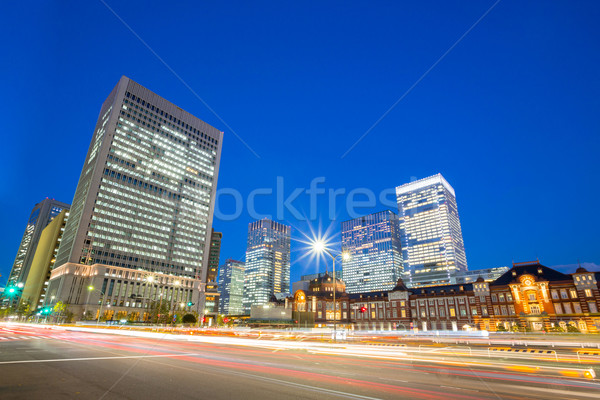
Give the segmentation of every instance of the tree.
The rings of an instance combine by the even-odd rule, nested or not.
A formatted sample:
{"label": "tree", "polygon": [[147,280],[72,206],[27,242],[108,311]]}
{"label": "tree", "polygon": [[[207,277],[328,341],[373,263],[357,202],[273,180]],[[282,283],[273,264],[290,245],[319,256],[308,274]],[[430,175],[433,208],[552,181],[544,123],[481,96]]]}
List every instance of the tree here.
{"label": "tree", "polygon": [[95,319],[95,316],[93,312],[89,310],[85,312],[84,312],[83,316],[83,320],[91,320]]}
{"label": "tree", "polygon": [[55,313],[57,322],[60,322],[63,316],[63,315],[67,309],[67,305],[61,301],[58,301],[55,305],[53,309],[54,314]]}
{"label": "tree", "polygon": [[187,324],[193,324],[197,322],[197,318],[192,314],[185,314],[182,318],[182,323]]}
{"label": "tree", "polygon": [[154,323],[167,324],[171,322],[170,305],[167,301],[151,301],[149,309],[150,318],[150,322]]}
{"label": "tree", "polygon": [[73,320],[74,314],[69,308],[66,308],[65,312],[64,310],[63,322],[67,323],[71,323]]}
{"label": "tree", "polygon": [[29,313],[30,311],[30,300],[28,299],[26,300],[22,300],[19,304],[17,308],[16,313],[20,317]]}

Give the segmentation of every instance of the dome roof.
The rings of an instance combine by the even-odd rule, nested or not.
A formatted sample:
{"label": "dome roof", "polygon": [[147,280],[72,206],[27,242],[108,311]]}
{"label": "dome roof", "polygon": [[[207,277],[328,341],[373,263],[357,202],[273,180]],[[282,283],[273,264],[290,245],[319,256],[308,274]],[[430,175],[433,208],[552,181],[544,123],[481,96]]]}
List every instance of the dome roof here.
{"label": "dome roof", "polygon": [[585,268],[581,267],[579,267],[578,269],[577,267],[576,273],[584,273],[588,272]]}
{"label": "dome roof", "polygon": [[[310,281],[311,285],[316,285],[326,283],[333,283],[333,280],[331,275],[327,272],[326,273]],[[339,284],[344,284],[342,280],[336,276],[336,282]]]}
{"label": "dome roof", "polygon": [[484,278],[480,276],[479,276],[476,281],[477,282],[485,282]]}

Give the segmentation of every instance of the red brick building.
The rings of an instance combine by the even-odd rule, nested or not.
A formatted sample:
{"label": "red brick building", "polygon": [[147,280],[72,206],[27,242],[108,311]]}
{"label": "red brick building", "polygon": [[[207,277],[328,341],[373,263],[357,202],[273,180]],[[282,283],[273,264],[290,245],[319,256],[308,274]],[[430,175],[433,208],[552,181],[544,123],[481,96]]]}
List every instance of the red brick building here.
{"label": "red brick building", "polygon": [[[410,289],[400,280],[392,291],[351,294],[345,293],[344,283],[338,279],[336,285],[336,313],[338,325],[361,330],[468,330],[473,329],[495,331],[517,330],[538,331],[564,331],[568,329],[597,334],[600,330],[600,307],[599,272],[589,272],[580,267],[575,274],[564,274],[535,262],[515,263],[511,269],[493,282],[486,282],[481,279],[472,284],[448,285]],[[308,291],[297,291],[287,305],[317,327],[333,323],[333,279],[326,275],[311,282]]]}

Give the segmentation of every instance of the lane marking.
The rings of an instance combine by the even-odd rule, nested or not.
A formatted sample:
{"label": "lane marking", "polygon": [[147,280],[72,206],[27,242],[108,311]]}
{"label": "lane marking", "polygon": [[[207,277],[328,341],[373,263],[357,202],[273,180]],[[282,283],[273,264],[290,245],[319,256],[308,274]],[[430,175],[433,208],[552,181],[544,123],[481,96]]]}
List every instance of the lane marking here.
{"label": "lane marking", "polygon": [[[257,380],[259,380],[290,387],[299,388],[313,392],[329,394],[335,396],[358,400],[383,400],[380,398],[365,396],[348,392],[344,392],[320,387],[316,386],[312,386],[294,382],[252,374],[234,370],[224,367],[219,367],[222,373],[237,376],[241,376]],[[191,368],[178,365],[166,364],[159,362],[155,362],[161,365],[167,365],[175,368],[198,372],[198,368]],[[222,375],[213,369],[214,368],[208,369],[199,368],[202,369],[204,374],[211,374],[215,376],[220,376]],[[196,364],[197,366],[202,367],[202,364]],[[199,354],[197,355],[201,356],[203,355]]]}
{"label": "lane marking", "polygon": [[4,361],[0,362],[0,365],[7,364],[35,363],[56,362],[83,361],[105,360],[126,359],[154,358],[178,357],[191,356],[197,356],[201,354],[197,353],[187,353],[185,354],[173,354],[153,355],[131,356],[98,357],[75,358],[65,359],[57,359],[35,360],[26,360]]}

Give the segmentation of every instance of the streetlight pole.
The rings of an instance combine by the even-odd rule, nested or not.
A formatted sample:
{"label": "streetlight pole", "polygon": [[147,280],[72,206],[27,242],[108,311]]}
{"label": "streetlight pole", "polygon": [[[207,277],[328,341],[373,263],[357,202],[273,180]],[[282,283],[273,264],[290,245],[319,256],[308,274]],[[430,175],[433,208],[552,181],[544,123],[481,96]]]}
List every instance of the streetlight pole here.
{"label": "streetlight pole", "polygon": [[88,293],[84,310],[84,317],[88,316],[87,315],[88,306],[91,293],[94,289],[92,285],[88,286]]}
{"label": "streetlight pole", "polygon": [[96,289],[91,285],[89,286],[88,287],[88,293],[84,315],[87,313],[87,306],[89,302],[89,299],[91,292],[96,291],[100,292],[101,298],[100,309],[99,309],[97,321],[98,326],[101,315],[104,299],[104,295],[106,294],[98,289]]}
{"label": "streetlight pole", "polygon": [[[333,262],[333,313],[334,335],[334,342],[337,341],[337,315],[336,292],[336,284],[337,286],[336,277],[336,273],[335,264],[337,256],[334,256],[323,241],[318,240],[313,243],[313,248],[318,252],[322,252],[328,255],[332,258]],[[350,256],[346,253],[340,253],[339,255],[342,259],[347,260]]]}
{"label": "streetlight pole", "polygon": [[[99,322],[101,315],[104,299],[104,293],[100,293],[102,294],[102,300],[101,302],[99,311],[97,321],[97,325],[99,325]],[[107,308],[111,306],[109,305],[111,304],[107,305]],[[112,321],[112,318],[111,319]]]}
{"label": "streetlight pole", "polygon": [[324,252],[329,255],[332,259],[333,269],[333,316],[334,323],[333,321],[334,327],[334,342],[337,341],[337,313],[336,292],[336,283],[337,285],[336,276],[336,265],[335,267],[336,260],[336,256],[333,255],[328,249],[324,248]]}

